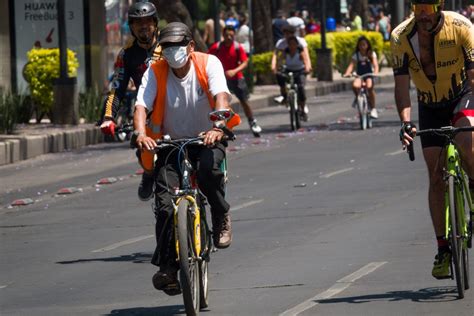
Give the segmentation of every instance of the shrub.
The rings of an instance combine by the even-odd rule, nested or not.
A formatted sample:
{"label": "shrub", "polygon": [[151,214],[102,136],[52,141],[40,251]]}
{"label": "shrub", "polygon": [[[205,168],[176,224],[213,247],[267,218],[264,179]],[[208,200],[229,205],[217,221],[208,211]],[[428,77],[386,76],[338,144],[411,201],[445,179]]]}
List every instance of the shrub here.
{"label": "shrub", "polygon": [[263,53],[252,55],[253,70],[257,78],[257,84],[273,84],[275,80],[274,76],[271,70],[271,63],[273,52],[266,52]]}
{"label": "shrub", "polygon": [[83,92],[79,96],[79,113],[80,117],[84,119],[87,123],[92,123],[97,122],[100,118],[103,105],[103,97],[101,92],[97,86],[90,88]]}
{"label": "shrub", "polygon": [[24,94],[16,94],[9,91],[0,94],[0,133],[12,134],[14,130],[17,123],[23,123],[25,120],[29,112],[28,121],[31,116],[31,109],[27,112],[29,104],[27,96]]}
{"label": "shrub", "polygon": [[388,67],[392,67],[392,54],[391,50],[390,43],[389,41],[385,42],[384,41],[383,52],[385,63]]}
{"label": "shrub", "polygon": [[[28,61],[24,68],[24,76],[29,85],[32,100],[37,108],[38,113],[48,113],[52,110],[53,100],[53,81],[55,78],[59,78],[60,71],[59,58],[59,49],[57,48],[48,49],[42,48],[34,48],[27,53]],[[76,55],[72,50],[68,50],[68,74],[71,78],[77,76],[77,69],[79,66]]]}

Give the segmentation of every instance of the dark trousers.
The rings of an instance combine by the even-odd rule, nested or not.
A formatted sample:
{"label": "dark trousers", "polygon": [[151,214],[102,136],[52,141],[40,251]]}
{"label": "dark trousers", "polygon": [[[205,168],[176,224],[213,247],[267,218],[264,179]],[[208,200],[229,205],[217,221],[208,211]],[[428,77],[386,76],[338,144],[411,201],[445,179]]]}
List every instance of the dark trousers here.
{"label": "dark trousers", "polygon": [[[301,71],[293,71],[294,75],[294,81],[297,87],[296,91],[297,89],[298,100],[304,103],[306,101],[305,86],[306,80],[306,76],[303,70]],[[278,73],[276,77],[279,85],[282,89],[284,89],[286,85],[286,77],[283,76],[279,74]],[[286,98],[286,92],[283,96]]]}
{"label": "dark trousers", "polygon": [[[172,196],[169,191],[179,187],[180,182],[178,160],[178,150],[169,150],[158,152],[158,159],[156,163],[156,171],[155,207],[154,209],[156,221],[155,230],[157,245],[151,262],[155,265],[159,266],[168,265],[166,266],[176,265],[176,257],[174,240],[174,236],[172,228],[173,222],[173,209]],[[201,191],[206,197],[211,208],[211,216],[223,216],[228,212],[230,207],[224,197],[225,193],[224,182],[224,175],[219,166],[225,157],[225,148],[222,144],[218,144],[213,148],[188,146],[188,153],[189,161],[193,164],[193,168],[197,171],[197,180]]]}

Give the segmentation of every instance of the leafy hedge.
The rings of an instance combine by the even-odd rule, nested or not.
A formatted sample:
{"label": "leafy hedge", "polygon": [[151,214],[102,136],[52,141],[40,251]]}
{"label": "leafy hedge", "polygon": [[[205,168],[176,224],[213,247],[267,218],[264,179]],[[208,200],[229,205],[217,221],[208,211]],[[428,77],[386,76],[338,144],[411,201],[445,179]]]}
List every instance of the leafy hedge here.
{"label": "leafy hedge", "polygon": [[[333,59],[333,67],[340,72],[343,73],[350,62],[351,57],[354,52],[357,40],[360,36],[365,35],[369,40],[378,57],[380,58],[385,49],[383,38],[379,32],[368,32],[359,31],[355,32],[333,32],[327,33],[326,39],[327,43],[327,47],[332,49]],[[271,62],[272,52],[267,52],[265,53],[253,55],[254,68],[257,74],[265,74],[271,71]],[[308,44],[308,48],[313,69],[316,69],[316,64],[317,58],[316,53],[316,49],[321,47],[321,37],[319,33],[307,35],[305,38]]]}
{"label": "leafy hedge", "polygon": [[[24,68],[23,73],[26,80],[29,84],[32,99],[36,106],[39,113],[48,113],[52,110],[53,100],[53,81],[55,78],[59,78],[60,73],[59,56],[59,48],[53,48],[49,49],[45,48],[34,48],[27,53],[28,61]],[[71,77],[76,77],[79,64],[75,54],[72,50],[68,50],[68,75]]]}
{"label": "leafy hedge", "polygon": [[9,134],[13,133],[13,132],[17,123],[27,123],[31,117],[32,113],[31,105],[31,101],[26,94],[16,94],[10,91],[2,91],[0,94],[0,134],[4,133]]}
{"label": "leafy hedge", "polygon": [[390,44],[390,41],[386,41],[388,42],[384,42],[383,51],[385,62],[387,66],[391,67],[392,65],[392,56]]}
{"label": "leafy hedge", "polygon": [[102,111],[103,105],[103,96],[101,92],[97,86],[93,86],[95,87],[87,89],[79,94],[79,113],[80,117],[84,119],[88,123],[92,123],[96,122],[100,119]]}

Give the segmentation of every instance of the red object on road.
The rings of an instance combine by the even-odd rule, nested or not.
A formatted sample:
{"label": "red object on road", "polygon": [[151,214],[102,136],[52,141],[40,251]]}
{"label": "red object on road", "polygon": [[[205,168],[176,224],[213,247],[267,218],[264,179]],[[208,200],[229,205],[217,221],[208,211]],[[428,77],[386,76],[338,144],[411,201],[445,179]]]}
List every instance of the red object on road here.
{"label": "red object on road", "polygon": [[32,204],[35,202],[31,199],[29,198],[26,198],[22,199],[18,199],[14,201],[9,205],[13,206],[23,206]]}
{"label": "red object on road", "polygon": [[63,195],[72,194],[76,193],[80,191],[78,188],[74,187],[66,187],[68,188],[63,188],[58,191],[57,194],[59,195]]}
{"label": "red object on road", "polygon": [[107,177],[109,178],[104,178],[100,179],[97,183],[102,185],[107,184],[112,184],[116,182],[117,182],[117,178],[113,177]]}

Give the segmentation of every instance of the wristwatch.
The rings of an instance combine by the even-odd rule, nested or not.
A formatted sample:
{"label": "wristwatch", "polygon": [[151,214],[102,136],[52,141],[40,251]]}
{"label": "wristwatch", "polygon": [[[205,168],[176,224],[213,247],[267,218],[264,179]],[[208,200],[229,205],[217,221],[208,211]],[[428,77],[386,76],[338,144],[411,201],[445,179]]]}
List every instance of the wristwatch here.
{"label": "wristwatch", "polygon": [[136,138],[137,138],[141,135],[144,135],[145,137],[145,133],[137,131],[138,130],[134,130],[133,132],[133,136]]}
{"label": "wristwatch", "polygon": [[213,125],[214,128],[222,129],[226,127],[225,123],[221,122],[223,121],[217,121],[219,122],[215,122]]}

